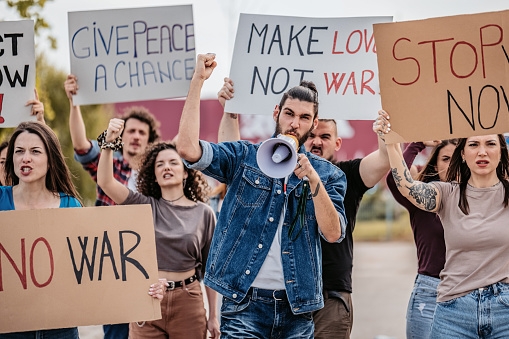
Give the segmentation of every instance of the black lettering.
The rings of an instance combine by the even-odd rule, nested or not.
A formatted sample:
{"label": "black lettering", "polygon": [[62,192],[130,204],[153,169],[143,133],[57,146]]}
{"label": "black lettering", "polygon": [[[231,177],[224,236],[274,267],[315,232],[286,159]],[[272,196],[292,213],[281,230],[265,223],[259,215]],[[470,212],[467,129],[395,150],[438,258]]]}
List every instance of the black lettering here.
{"label": "black lettering", "polygon": [[[119,275],[116,267],[112,249],[111,244],[108,237],[107,231],[104,231],[104,235],[102,245],[101,255],[100,260],[99,273],[98,280],[102,280],[102,276],[103,262],[105,257],[109,257],[112,263],[112,266],[115,276],[116,279],[119,279]],[[107,253],[105,252],[106,246],[108,251]]]}
{"label": "black lettering", "polygon": [[449,90],[447,90],[448,102],[448,111],[450,130],[450,134],[453,134],[452,113],[451,108],[451,98],[452,100],[463,115],[467,121],[474,131],[475,131],[475,125],[473,108],[472,91],[471,86],[469,86],[470,99],[471,107],[471,121],[469,118],[465,113],[453,96]]}
{"label": "black lettering", "polygon": [[88,237],[84,237],[84,240],[82,241],[81,237],[78,237],[80,244],[82,252],[80,268],[78,270],[77,268],[72,246],[70,242],[69,237],[67,237],[67,242],[72,263],[76,279],[78,284],[81,284],[84,265],[85,262],[88,270],[90,281],[93,281],[93,276],[95,259],[97,246],[98,237],[94,237],[94,242],[92,255],[92,259],[90,261],[86,252],[88,240]]}
{"label": "black lettering", "polygon": [[[137,233],[133,231],[119,231],[120,247],[120,255],[122,274],[122,281],[127,281],[126,274],[126,262],[130,263],[138,269],[144,275],[146,279],[149,279],[149,275],[143,267],[138,261],[134,259],[129,257],[129,256],[140,243],[141,236]],[[126,252],[124,251],[124,247],[123,234],[127,233],[132,234],[136,236],[136,244],[132,247]]]}
{"label": "black lettering", "polygon": [[258,30],[253,22],[251,29],[250,36],[250,37],[248,45],[248,49],[247,53],[250,53],[252,39],[253,33],[253,29],[254,29],[260,38],[262,35],[263,33],[263,42],[262,44],[260,53],[263,54],[264,54],[264,46],[265,44],[268,27],[268,24],[265,25],[261,31],[258,31]]}

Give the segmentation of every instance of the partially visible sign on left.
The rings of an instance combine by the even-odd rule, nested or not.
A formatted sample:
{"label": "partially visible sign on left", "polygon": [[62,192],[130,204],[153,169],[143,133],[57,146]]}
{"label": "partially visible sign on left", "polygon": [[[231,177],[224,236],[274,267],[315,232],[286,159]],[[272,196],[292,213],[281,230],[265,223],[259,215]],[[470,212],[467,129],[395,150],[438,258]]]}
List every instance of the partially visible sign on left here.
{"label": "partially visible sign on left", "polygon": [[21,122],[29,120],[35,120],[35,116],[31,117],[31,106],[25,106],[27,101],[34,98],[35,80],[35,59],[34,36],[34,23],[31,19],[21,21],[6,21],[0,22],[0,128],[11,127],[15,127]]}

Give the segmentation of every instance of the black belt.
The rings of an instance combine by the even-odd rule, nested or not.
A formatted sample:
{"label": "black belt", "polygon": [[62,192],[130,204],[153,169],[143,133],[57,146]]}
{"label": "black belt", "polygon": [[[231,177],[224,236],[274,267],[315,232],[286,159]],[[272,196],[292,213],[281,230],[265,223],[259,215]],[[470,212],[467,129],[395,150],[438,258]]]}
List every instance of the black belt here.
{"label": "black belt", "polygon": [[254,287],[251,287],[248,291],[246,295],[247,296],[256,295],[254,296],[259,297],[270,298],[276,300],[285,300],[287,299],[286,292],[285,290],[274,290],[262,289]]}
{"label": "black belt", "polygon": [[168,285],[166,289],[167,291],[170,290],[174,290],[175,288],[179,288],[184,286],[184,284],[190,284],[195,281],[198,280],[198,277],[195,273],[194,275],[188,278],[183,281],[167,281]]}

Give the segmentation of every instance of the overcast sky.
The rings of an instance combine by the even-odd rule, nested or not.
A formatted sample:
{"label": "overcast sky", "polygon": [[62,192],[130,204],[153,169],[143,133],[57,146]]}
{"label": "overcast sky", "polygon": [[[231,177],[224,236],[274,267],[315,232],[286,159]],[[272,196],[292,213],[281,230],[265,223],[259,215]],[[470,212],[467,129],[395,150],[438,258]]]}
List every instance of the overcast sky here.
{"label": "overcast sky", "polygon": [[[358,1],[346,0],[196,0],[181,1],[177,0],[88,0],[84,1],[66,0],[48,1],[42,14],[52,27],[52,33],[57,39],[58,47],[56,51],[49,49],[42,40],[39,44],[53,64],[67,72],[70,71],[68,39],[67,12],[106,9],[193,4],[196,46],[196,53],[215,52],[218,66],[210,80],[206,82],[203,92],[205,98],[213,98],[222,85],[224,76],[228,76],[239,13],[244,13],[314,17],[393,16],[395,22],[461,14],[466,14],[504,10],[509,9],[509,2],[505,0],[362,0]],[[0,0],[0,19],[9,20],[17,20],[16,16],[7,10],[4,1]]]}

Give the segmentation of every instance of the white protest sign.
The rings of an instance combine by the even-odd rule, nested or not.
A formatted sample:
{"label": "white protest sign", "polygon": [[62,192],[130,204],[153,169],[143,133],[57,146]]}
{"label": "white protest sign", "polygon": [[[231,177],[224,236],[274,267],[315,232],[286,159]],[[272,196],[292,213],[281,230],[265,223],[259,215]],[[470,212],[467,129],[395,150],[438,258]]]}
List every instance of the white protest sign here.
{"label": "white protest sign", "polygon": [[31,116],[31,106],[24,106],[28,100],[34,99],[35,79],[35,59],[34,36],[34,23],[31,19],[21,21],[6,21],[0,22],[0,127],[16,127],[20,122],[31,120],[35,120],[35,116]]}
{"label": "white protest sign", "polygon": [[192,5],[176,6],[107,10],[79,12],[70,12],[68,16],[71,72],[78,77],[79,90],[74,99],[74,104],[95,104],[160,99],[186,96],[195,65],[195,44]]}
{"label": "white protest sign", "polygon": [[311,18],[241,14],[235,44],[230,76],[234,83],[235,97],[227,102],[225,110],[230,113],[251,114],[272,114],[275,105],[279,104],[282,94],[290,88],[299,84],[301,80],[309,80],[314,82],[318,89],[319,97],[319,118],[332,118],[348,120],[368,120],[376,117],[376,113],[381,107],[379,92],[377,63],[372,24],[378,23],[392,22],[392,17],[328,18]]}

